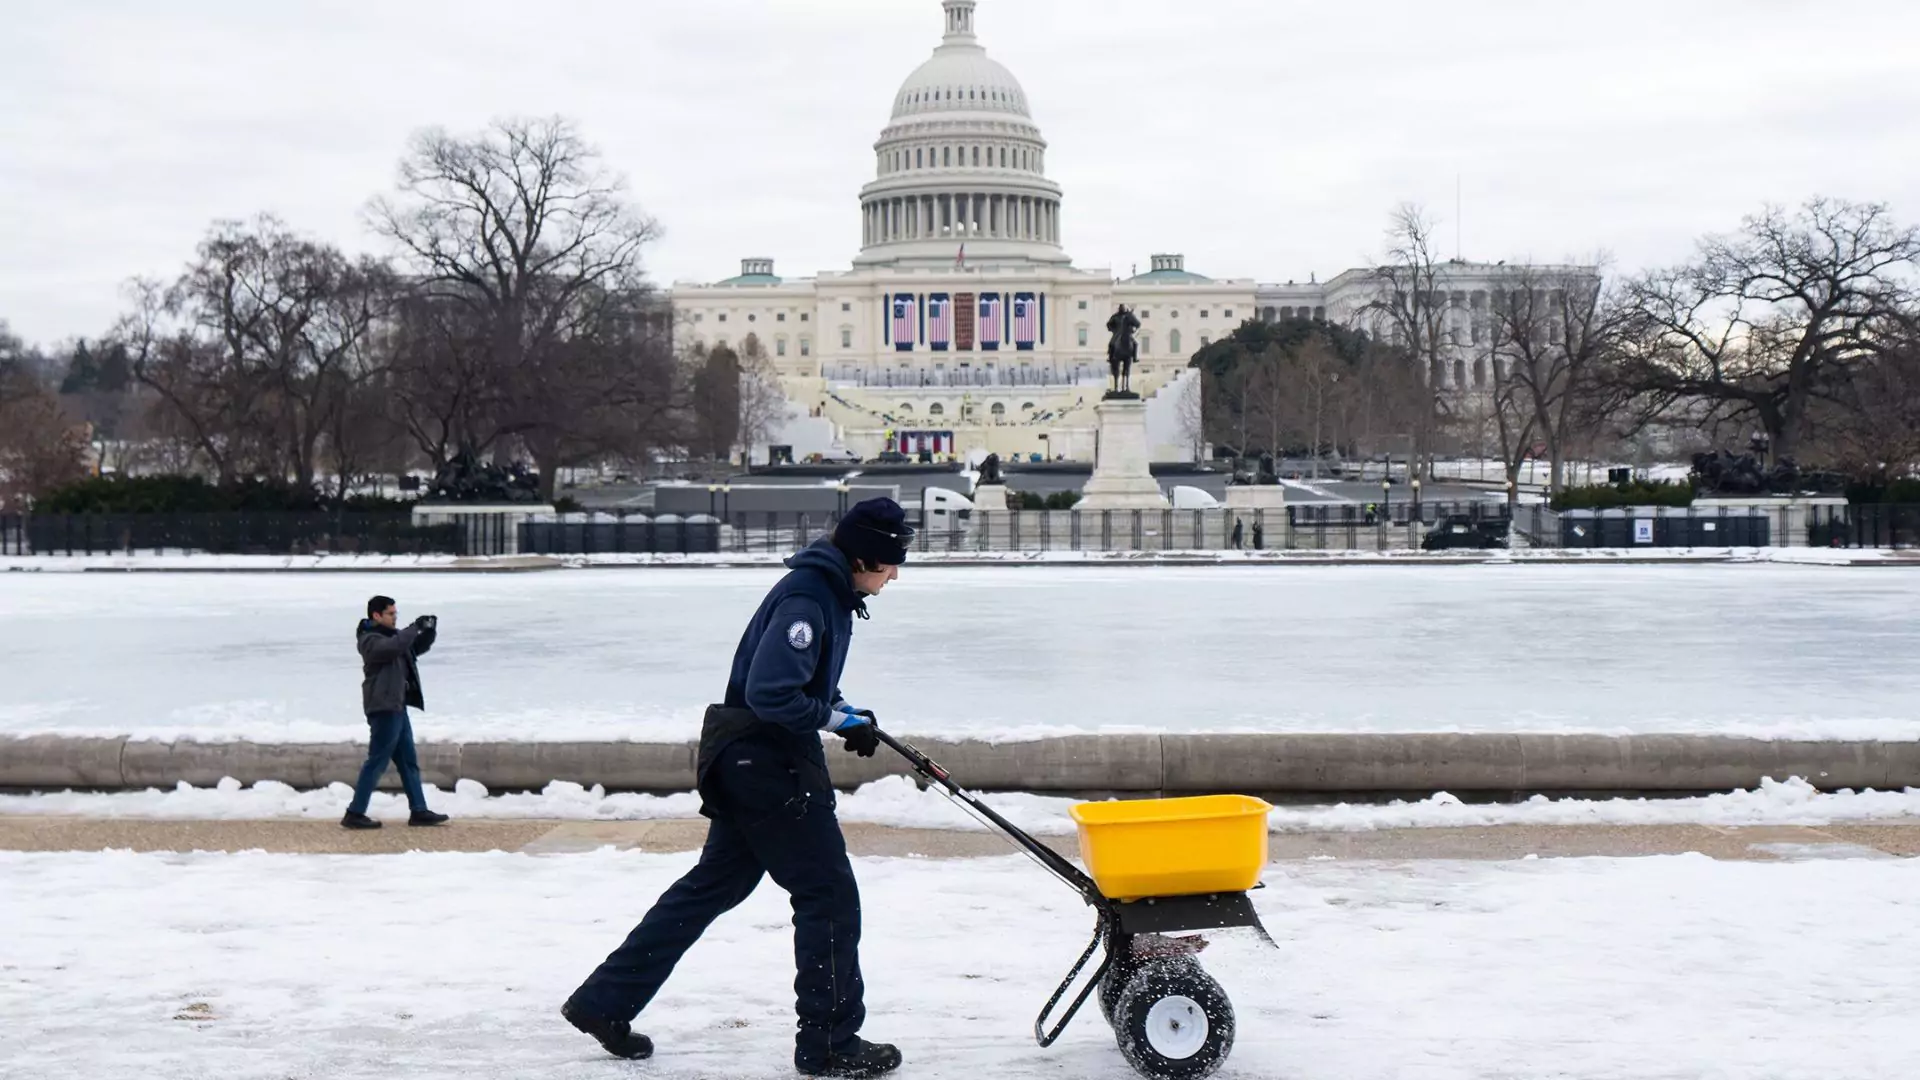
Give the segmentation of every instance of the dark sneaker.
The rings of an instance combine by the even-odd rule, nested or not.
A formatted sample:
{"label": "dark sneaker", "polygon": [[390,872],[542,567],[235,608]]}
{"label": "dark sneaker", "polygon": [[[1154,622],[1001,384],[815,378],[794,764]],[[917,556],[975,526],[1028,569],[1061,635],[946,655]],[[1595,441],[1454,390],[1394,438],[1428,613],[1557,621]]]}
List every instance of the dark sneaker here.
{"label": "dark sneaker", "polygon": [[362,813],[347,811],[339,823],[345,828],[351,830],[372,830],[382,828],[382,823]]}
{"label": "dark sneaker", "polygon": [[632,1032],[628,1022],[609,1020],[588,1015],[570,1000],[562,1006],[562,1016],[578,1030],[594,1038],[612,1056],[630,1060],[641,1060],[650,1057],[653,1051],[653,1044],[647,1036]]}
{"label": "dark sneaker", "polygon": [[796,1061],[800,1073],[808,1076],[842,1078],[854,1080],[879,1076],[897,1069],[902,1063],[904,1057],[895,1046],[868,1042],[857,1038],[843,1049],[829,1054],[826,1063],[811,1065]]}
{"label": "dark sneaker", "polygon": [[425,810],[416,810],[411,812],[408,822],[409,826],[436,826],[445,824],[450,820],[448,815]]}

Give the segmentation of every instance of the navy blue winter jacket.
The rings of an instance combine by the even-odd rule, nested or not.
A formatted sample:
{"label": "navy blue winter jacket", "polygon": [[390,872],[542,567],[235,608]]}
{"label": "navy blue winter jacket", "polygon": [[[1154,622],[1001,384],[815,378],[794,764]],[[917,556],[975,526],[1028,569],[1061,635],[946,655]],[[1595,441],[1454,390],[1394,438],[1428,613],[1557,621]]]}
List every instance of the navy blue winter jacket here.
{"label": "navy blue winter jacket", "polygon": [[[795,735],[810,735],[827,729],[837,717],[833,707],[843,701],[838,687],[850,643],[854,613],[865,616],[864,603],[854,589],[851,568],[845,556],[825,537],[784,561],[790,572],[773,587],[756,612],[738,643],[724,700],[725,705],[750,709],[757,717]],[[798,740],[811,745],[818,756],[818,738]]]}

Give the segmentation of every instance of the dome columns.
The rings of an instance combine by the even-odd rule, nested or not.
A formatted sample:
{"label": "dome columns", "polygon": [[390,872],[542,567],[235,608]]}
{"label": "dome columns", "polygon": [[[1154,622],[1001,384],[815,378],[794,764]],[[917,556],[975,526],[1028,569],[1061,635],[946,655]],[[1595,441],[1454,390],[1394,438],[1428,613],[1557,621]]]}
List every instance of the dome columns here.
{"label": "dome columns", "polygon": [[1060,205],[1057,197],[997,192],[947,191],[872,196],[863,204],[863,247],[934,240],[992,239],[1058,245],[1060,241]]}

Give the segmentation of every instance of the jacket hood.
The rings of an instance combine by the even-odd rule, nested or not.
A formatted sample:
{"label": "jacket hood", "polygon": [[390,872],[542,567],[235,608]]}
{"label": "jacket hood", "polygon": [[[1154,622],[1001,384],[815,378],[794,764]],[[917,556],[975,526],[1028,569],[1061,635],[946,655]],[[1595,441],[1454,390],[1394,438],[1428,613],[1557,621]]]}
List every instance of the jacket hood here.
{"label": "jacket hood", "polygon": [[793,570],[809,569],[817,572],[824,578],[847,609],[866,617],[864,600],[855,592],[851,567],[846,556],[832,542],[830,537],[823,537],[783,561],[784,566]]}
{"label": "jacket hood", "polygon": [[361,636],[370,633],[376,633],[386,635],[391,635],[397,633],[397,629],[391,629],[378,624],[369,617],[359,621],[355,632],[356,640]]}

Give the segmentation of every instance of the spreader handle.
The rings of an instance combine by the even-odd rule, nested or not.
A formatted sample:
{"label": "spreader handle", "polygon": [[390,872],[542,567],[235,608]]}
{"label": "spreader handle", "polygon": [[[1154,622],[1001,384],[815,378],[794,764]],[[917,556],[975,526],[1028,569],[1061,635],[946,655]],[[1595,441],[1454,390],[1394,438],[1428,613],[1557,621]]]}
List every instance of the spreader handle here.
{"label": "spreader handle", "polygon": [[912,745],[898,740],[874,724],[873,729],[878,739],[903,756],[919,774],[942,787],[951,797],[962,802],[1003,832],[1017,845],[1081,894],[1085,900],[1105,913],[1111,906],[1092,879],[1060,854],[1017,827],[952,780],[948,771]]}

